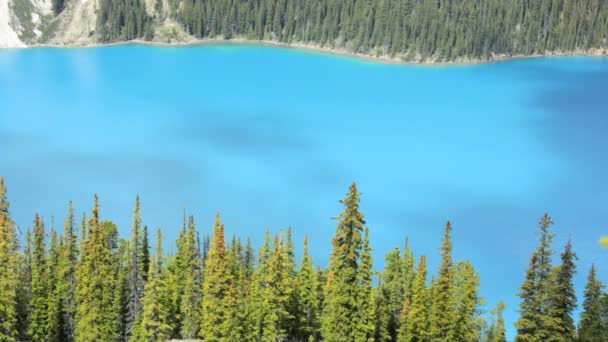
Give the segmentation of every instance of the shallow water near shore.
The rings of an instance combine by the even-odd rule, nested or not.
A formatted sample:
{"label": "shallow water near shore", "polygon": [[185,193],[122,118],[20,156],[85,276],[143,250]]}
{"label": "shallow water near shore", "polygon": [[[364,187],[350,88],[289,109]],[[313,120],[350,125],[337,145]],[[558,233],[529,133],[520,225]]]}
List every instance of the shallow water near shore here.
{"label": "shallow water near shore", "polygon": [[144,221],[150,228],[162,227],[170,243],[181,225],[182,208],[195,214],[201,234],[209,233],[215,211],[220,211],[228,233],[251,237],[260,244],[264,230],[291,226],[298,243],[308,233],[315,262],[326,265],[334,223],[330,218],[342,211],[338,201],[355,180],[363,194],[361,207],[370,228],[376,267],[382,267],[384,254],[408,238],[416,255],[427,254],[433,271],[439,262],[438,249],[446,219],[453,221],[456,259],[469,258],[481,275],[481,293],[491,307],[501,298],[507,300],[507,327],[511,336],[518,303],[516,295],[531,253],[536,244],[535,225],[545,211],[553,215],[557,237],[553,248],[559,252],[569,235],[580,260],[576,284],[580,295],[591,262],[598,263],[600,276],[607,274],[606,255],[596,240],[608,232],[604,217],[608,200],[608,139],[604,136],[608,126],[608,58],[578,57],[540,58],[465,66],[437,67],[384,64],[307,51],[259,46],[208,45],[187,47],[118,46],[89,49],[60,49],[42,48],[0,51],[0,174],[6,178],[13,217],[22,230],[30,226],[35,210],[61,228],[68,199],[73,200],[78,211],[90,211],[93,192],[101,197],[102,216],[118,223],[123,234],[128,233],[134,195],[141,195]]}

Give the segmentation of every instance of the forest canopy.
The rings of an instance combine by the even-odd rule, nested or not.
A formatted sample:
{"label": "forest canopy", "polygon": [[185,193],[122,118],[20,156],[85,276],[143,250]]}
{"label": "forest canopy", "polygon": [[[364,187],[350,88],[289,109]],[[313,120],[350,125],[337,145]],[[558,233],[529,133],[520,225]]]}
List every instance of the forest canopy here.
{"label": "forest canopy", "polygon": [[[368,341],[429,342],[506,342],[503,301],[488,311],[479,293],[480,277],[469,260],[453,260],[452,226],[449,221],[445,224],[440,251],[441,261],[437,272],[428,272],[425,255],[414,256],[407,238],[402,249],[397,247],[386,254],[384,270],[374,270],[369,227],[359,207],[361,195],[353,182],[341,203],[344,209],[338,216],[327,269],[316,266],[309,251],[308,239],[304,238],[298,259],[290,228],[273,235],[267,229],[262,245],[255,250],[249,239],[226,238],[221,216],[217,214],[210,233],[201,238],[194,217],[185,215],[177,237],[175,253],[164,253],[161,229],[152,234],[142,220],[140,199],[136,196],[129,238],[119,237],[117,225],[102,217],[99,198],[95,196],[91,212],[78,221],[70,201],[61,231],[36,213],[32,226],[20,235],[11,216],[4,179],[0,179],[0,341],[136,341],[166,341],[173,338],[209,341]],[[520,319],[516,323],[518,341],[560,341],[597,342],[608,332],[608,297],[592,266],[584,294],[583,309],[578,328],[572,316],[577,300],[572,284],[576,258],[570,242],[566,244],[557,264],[552,263],[552,220],[545,214],[538,224],[539,243],[531,258],[521,289]]]}
{"label": "forest canopy", "polygon": [[432,60],[441,61],[489,59],[501,55],[529,55],[564,52],[587,52],[593,49],[606,49],[608,45],[608,0],[598,0],[380,0],[376,1],[362,0],[168,0],[168,8],[163,8],[163,1],[157,0],[151,15],[144,0],[100,0],[97,28],[100,42],[107,42],[140,38],[153,39],[155,26],[162,25],[166,20],[175,21],[188,33],[198,38],[242,38],[259,41],[276,41],[286,43],[297,43],[370,55],[395,57],[407,60]]}

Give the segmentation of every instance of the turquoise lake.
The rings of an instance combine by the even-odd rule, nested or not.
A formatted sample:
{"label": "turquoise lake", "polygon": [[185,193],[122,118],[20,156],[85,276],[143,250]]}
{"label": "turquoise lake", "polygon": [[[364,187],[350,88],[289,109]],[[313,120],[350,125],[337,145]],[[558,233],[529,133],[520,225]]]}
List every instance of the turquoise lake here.
{"label": "turquoise lake", "polygon": [[606,282],[608,251],[600,249],[597,238],[608,233],[607,213],[608,203],[608,59],[575,57],[529,59],[469,66],[420,66],[392,65],[298,50],[252,46],[220,45],[176,48],[125,46],[90,49],[33,49],[0,51],[0,174],[6,177],[12,214],[22,230],[31,225],[35,211],[61,226],[68,200],[73,200],[78,211],[90,210],[94,192],[100,195],[103,216],[118,223],[122,233],[128,233],[135,194],[141,195],[144,221],[150,228],[162,227],[171,246],[185,209],[196,216],[200,233],[209,233],[216,210],[221,212],[228,234],[250,235],[256,244],[262,240],[264,230],[292,226],[299,247],[304,234],[309,234],[316,264],[326,265],[339,204],[353,180],[363,193],[361,207],[370,229],[377,269],[382,267],[384,254],[408,238],[416,255],[427,254],[434,273],[439,261],[438,249],[446,220],[452,220],[456,259],[469,258],[481,275],[481,293],[490,308],[500,299],[506,300],[509,335],[513,336],[519,301],[516,295],[531,253],[537,244],[536,225],[543,212],[549,212],[556,224],[554,249],[559,252],[570,235],[579,258],[576,286],[580,296],[591,262],[598,263],[599,273]]}

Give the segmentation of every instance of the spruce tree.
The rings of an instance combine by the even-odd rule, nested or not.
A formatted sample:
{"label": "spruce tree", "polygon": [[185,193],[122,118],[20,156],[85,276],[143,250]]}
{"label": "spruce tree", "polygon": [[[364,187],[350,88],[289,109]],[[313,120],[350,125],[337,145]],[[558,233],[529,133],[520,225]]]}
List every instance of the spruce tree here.
{"label": "spruce tree", "polygon": [[78,242],[76,233],[74,227],[74,211],[71,200],[68,205],[66,218],[64,224],[63,234],[61,238],[58,264],[57,281],[57,292],[61,303],[62,341],[70,342],[74,340],[75,318],[75,309],[76,305],[74,295],[76,287],[75,271],[78,258]]}
{"label": "spruce tree", "polygon": [[463,262],[458,262],[455,269],[456,308],[456,318],[454,330],[454,341],[468,342],[478,340],[481,334],[481,328],[479,325],[479,306],[483,303],[478,293],[479,287],[479,276],[475,271],[471,263],[467,261]]}
{"label": "spruce tree", "polygon": [[428,341],[431,336],[429,316],[429,294],[426,285],[427,270],[426,265],[426,256],[422,255],[417,268],[412,291],[412,298],[411,303],[407,303],[408,299],[404,305],[403,313],[405,317],[406,323],[401,325],[399,331],[399,342],[423,342]]}
{"label": "spruce tree", "polygon": [[385,267],[382,276],[383,282],[380,291],[384,297],[383,301],[386,303],[388,316],[386,322],[386,329],[389,336],[388,339],[394,342],[400,325],[400,315],[405,301],[406,289],[408,280],[408,276],[407,272],[411,272],[411,268],[410,261],[403,258],[409,258],[408,251],[405,252],[402,259],[400,249],[396,248],[386,254],[385,261]]}
{"label": "spruce tree", "polygon": [[191,215],[188,222],[188,227],[178,248],[178,252],[180,255],[180,268],[179,275],[182,280],[180,295],[180,334],[182,338],[187,339],[195,338],[200,330],[201,290],[201,277],[200,256],[197,245],[197,236],[194,219]]}
{"label": "spruce tree", "polygon": [[46,253],[45,235],[44,224],[43,220],[36,214],[34,219],[33,236],[33,246],[31,264],[31,290],[30,305],[31,311],[28,320],[29,324],[28,331],[28,335],[36,341],[46,339],[48,330],[47,331],[48,314],[47,310],[48,302],[48,289],[49,283]]}
{"label": "spruce tree", "polygon": [[357,297],[361,292],[360,287],[360,269],[362,249],[362,234],[365,223],[363,216],[359,209],[360,194],[354,182],[350,187],[346,199],[339,201],[345,206],[345,210],[337,217],[338,223],[332,243],[332,247],[324,305],[322,316],[322,331],[323,339],[336,342],[352,342],[357,335],[359,320],[357,316],[361,314],[361,299]]}
{"label": "spruce tree", "polygon": [[374,328],[374,316],[375,318],[372,282],[372,278],[373,274],[372,250],[369,243],[369,231],[366,226],[363,242],[361,259],[361,263],[359,268],[358,281],[359,285],[357,295],[357,307],[358,311],[355,316],[355,330],[354,341],[366,341],[373,340]]}
{"label": "spruce tree", "polygon": [[[211,239],[211,243],[205,263],[203,274],[202,301],[202,323],[200,336],[206,341],[226,341],[228,332],[228,308],[226,300],[231,287],[235,291],[234,284],[231,285],[231,279],[228,261],[229,256],[226,250],[224,234],[224,228],[219,213],[217,213],[213,227],[213,234]],[[234,291],[232,300],[236,300]]]}
{"label": "spruce tree", "polygon": [[131,335],[131,330],[139,318],[142,308],[141,300],[143,296],[145,283],[144,278],[144,273],[145,259],[147,252],[144,252],[144,241],[142,229],[142,221],[139,195],[137,196],[134,205],[131,232],[131,238],[129,246],[129,254],[127,282],[128,285],[127,292],[126,333],[127,340]]}
{"label": "spruce tree", "polygon": [[446,225],[442,244],[440,248],[442,259],[439,271],[439,275],[433,288],[431,319],[431,334],[434,342],[451,342],[455,341],[455,325],[457,315],[455,311],[456,305],[455,300],[454,277],[454,267],[452,259],[451,224],[448,220]]}
{"label": "spruce tree", "polygon": [[492,311],[495,315],[495,323],[494,323],[491,336],[488,340],[488,342],[507,342],[506,335],[506,331],[505,324],[503,316],[503,313],[506,308],[506,304],[501,300]]}
{"label": "spruce tree", "polygon": [[578,342],[604,342],[605,332],[606,326],[602,319],[602,308],[601,301],[604,285],[603,283],[596,278],[595,264],[592,264],[588,277],[586,285],[583,293],[584,297],[583,302],[583,311],[580,316],[578,337]]}
{"label": "spruce tree", "polygon": [[59,279],[59,254],[62,247],[59,242],[59,238],[57,232],[54,227],[53,217],[52,219],[51,228],[51,238],[47,258],[47,273],[48,277],[47,286],[47,324],[46,328],[47,334],[46,341],[63,342],[67,339],[62,335],[64,330],[63,325],[62,316],[61,297],[58,289]]}
{"label": "spruce tree", "polygon": [[545,323],[549,330],[547,342],[573,342],[576,338],[576,329],[572,314],[577,305],[576,295],[573,284],[573,277],[576,272],[576,266],[575,264],[576,256],[572,250],[571,242],[569,239],[561,255],[561,265],[553,268],[551,278],[552,282],[549,295],[549,302],[548,315],[552,318]]}
{"label": "spruce tree", "polygon": [[520,317],[516,324],[518,342],[535,342],[545,341],[549,338],[550,330],[548,323],[552,320],[549,313],[550,302],[551,276],[550,278],[551,266],[551,254],[552,256],[551,244],[554,234],[549,233],[549,229],[553,223],[549,215],[545,214],[541,219],[539,223],[539,230],[540,240],[539,245],[533,254],[527,271],[525,280],[521,287],[519,296],[522,300],[520,307]]}
{"label": "spruce tree", "polygon": [[316,335],[319,328],[319,300],[317,279],[314,268],[313,261],[308,249],[308,239],[305,235],[302,257],[300,263],[300,267],[297,276],[296,288],[298,309],[297,311],[299,323],[297,337],[303,341],[307,341],[312,337]]}
{"label": "spruce tree", "polygon": [[15,341],[19,336],[17,319],[18,315],[18,304],[17,291],[19,283],[19,276],[21,273],[19,269],[20,262],[16,229],[15,225],[10,216],[9,209],[10,205],[7,199],[7,192],[3,177],[0,176],[0,294],[0,340],[5,341]]}
{"label": "spruce tree", "polygon": [[87,225],[88,231],[83,254],[77,268],[76,297],[77,306],[76,311],[76,319],[75,340],[82,342],[96,342],[115,341],[120,335],[115,326],[117,313],[113,304],[115,298],[117,278],[116,256],[118,247],[116,226],[109,221],[101,222],[99,216],[99,203],[96,195],[91,217]]}
{"label": "spruce tree", "polygon": [[372,289],[372,293],[374,309],[373,314],[374,312],[373,323],[374,325],[373,340],[377,342],[386,341],[392,341],[388,328],[389,328],[389,317],[390,315],[387,300],[388,296],[386,287],[384,286],[383,273],[377,273],[377,286]]}
{"label": "spruce tree", "polygon": [[131,340],[137,342],[166,341],[171,338],[172,329],[170,325],[169,318],[168,293],[164,277],[162,258],[162,235],[160,229],[158,229],[156,251],[152,258],[149,265],[148,280],[145,286],[144,296],[142,300],[143,307],[142,312],[142,317],[137,326],[134,330],[134,334]]}

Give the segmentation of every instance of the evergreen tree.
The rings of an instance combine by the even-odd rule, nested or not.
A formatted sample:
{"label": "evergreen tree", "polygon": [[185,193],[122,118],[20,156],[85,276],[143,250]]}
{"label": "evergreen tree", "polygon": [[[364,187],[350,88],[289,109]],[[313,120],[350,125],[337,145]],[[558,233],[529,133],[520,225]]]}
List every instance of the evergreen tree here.
{"label": "evergreen tree", "polygon": [[296,288],[298,309],[297,313],[299,321],[297,337],[303,341],[307,341],[312,337],[316,336],[319,328],[319,299],[317,277],[315,272],[312,258],[308,250],[308,239],[305,235],[302,257],[300,263],[300,267],[297,276]]}
{"label": "evergreen tree", "polygon": [[47,265],[44,223],[42,219],[36,214],[34,219],[33,236],[33,246],[31,264],[31,282],[30,315],[28,319],[29,325],[28,335],[36,341],[45,339],[48,334],[47,326],[48,316],[47,308],[48,304],[47,295],[48,297],[48,270]]}
{"label": "evergreen tree", "polygon": [[[134,205],[131,232],[131,240],[129,246],[129,255],[127,283],[128,284],[127,293],[126,332],[127,341],[131,335],[132,327],[136,324],[142,309],[142,305],[141,300],[143,296],[145,283],[144,278],[144,268],[147,261],[145,260],[147,252],[145,249],[144,242],[148,237],[144,238],[141,225],[142,225],[140,202],[139,196],[137,196]],[[145,243],[147,245],[147,240]]]}
{"label": "evergreen tree", "polygon": [[455,341],[455,327],[457,314],[455,311],[456,306],[455,300],[454,277],[454,267],[452,259],[451,224],[448,220],[445,228],[443,241],[440,248],[442,259],[439,271],[439,275],[433,288],[431,319],[431,334],[434,342],[451,342]]}
{"label": "evergreen tree", "polygon": [[[408,260],[404,260],[399,249],[395,248],[386,255],[384,272],[382,277],[383,281],[380,291],[384,297],[383,301],[387,307],[387,311],[388,315],[386,321],[386,329],[389,336],[381,340],[388,340],[395,341],[400,324],[400,316],[405,300],[408,273],[406,275],[406,268],[411,267]],[[407,250],[403,256],[408,259]]]}
{"label": "evergreen tree", "polygon": [[145,293],[142,299],[143,306],[142,317],[138,325],[134,330],[134,334],[131,340],[136,342],[167,341],[171,336],[172,331],[169,320],[169,307],[167,303],[169,299],[166,284],[164,279],[162,257],[162,235],[159,228],[157,231],[157,239],[156,252],[150,263],[148,278],[145,287]]}
{"label": "evergreen tree", "polygon": [[231,285],[231,279],[228,261],[229,256],[226,250],[224,235],[224,228],[219,213],[216,215],[211,243],[205,263],[203,274],[202,305],[202,316],[201,337],[206,341],[227,341],[226,337],[229,332],[228,327],[229,319],[227,301],[227,296],[232,287],[232,296],[231,300],[236,300],[234,284]]}
{"label": "evergreen tree", "polygon": [[539,223],[539,228],[540,242],[537,250],[533,253],[528,270],[526,272],[526,278],[521,287],[519,296],[522,300],[520,307],[520,317],[516,324],[518,342],[529,342],[546,341],[550,334],[550,329],[548,324],[551,320],[549,313],[550,300],[549,296],[551,285],[550,273],[551,271],[551,254],[552,256],[551,244],[554,234],[549,233],[549,229],[553,223],[547,213],[541,219]]}
{"label": "evergreen tree", "polygon": [[332,249],[322,317],[322,330],[323,339],[336,342],[352,342],[357,335],[360,322],[357,316],[361,313],[361,298],[357,298],[361,292],[360,287],[360,269],[362,249],[362,238],[361,234],[364,228],[365,220],[359,210],[360,195],[354,182],[350,187],[346,199],[339,201],[345,206],[345,210],[337,217],[338,223],[332,243]]}
{"label": "evergreen tree", "polygon": [[483,303],[478,293],[479,287],[479,276],[475,271],[471,263],[467,261],[457,263],[455,270],[456,307],[456,317],[454,331],[454,341],[460,341],[465,342],[478,340],[481,335],[481,327],[479,324],[480,319],[479,314],[479,306]]}
{"label": "evergreen tree", "polygon": [[387,290],[384,285],[383,274],[378,272],[377,279],[378,286],[372,289],[373,296],[374,314],[373,320],[374,326],[373,340],[377,342],[380,341],[392,341],[389,331],[389,317],[390,315],[386,297],[388,297]]}
{"label": "evergreen tree", "polygon": [[592,264],[588,277],[584,292],[583,307],[583,311],[580,316],[579,327],[579,342],[604,342],[606,327],[602,319],[602,312],[601,301],[604,285],[601,281],[597,280],[596,275],[595,265]]}
{"label": "evergreen tree", "polygon": [[506,304],[501,300],[492,311],[496,316],[491,335],[488,339],[488,342],[507,342],[506,335],[506,330],[503,315],[503,313],[506,308]]}
{"label": "evergreen tree", "polygon": [[546,322],[549,331],[547,341],[562,342],[573,342],[576,338],[576,329],[572,315],[573,311],[577,305],[576,295],[573,284],[573,277],[576,272],[576,266],[575,264],[576,256],[572,250],[571,240],[569,240],[564,249],[561,255],[561,265],[553,268],[551,276],[552,284],[550,291],[548,314],[552,319]]}
{"label": "evergreen tree", "polygon": [[56,290],[60,301],[61,313],[61,322],[62,326],[61,341],[71,342],[74,340],[75,318],[75,310],[76,306],[74,294],[76,287],[76,283],[75,272],[78,259],[78,242],[74,227],[74,211],[71,200],[68,205],[67,213],[64,225],[64,230],[61,239],[58,259],[57,284]]}
{"label": "evergreen tree", "polygon": [[19,271],[20,260],[18,252],[18,244],[15,224],[10,217],[9,208],[9,204],[6,193],[7,193],[3,177],[0,177],[0,294],[0,340],[5,341],[15,341],[19,335],[17,319],[18,315],[18,301],[17,292],[20,270]]}
{"label": "evergreen tree", "polygon": [[60,342],[66,341],[63,335],[64,328],[62,318],[61,296],[58,291],[59,277],[59,254],[62,247],[59,243],[59,238],[57,232],[54,227],[54,220],[52,217],[51,222],[51,239],[47,259],[47,273],[48,277],[47,284],[47,322],[46,329],[47,333],[46,340]]}
{"label": "evergreen tree", "polygon": [[200,260],[201,260],[197,246],[197,235],[193,216],[190,216],[188,224],[188,228],[178,246],[178,252],[180,255],[180,268],[179,275],[182,280],[180,295],[180,334],[183,339],[190,339],[195,338],[200,330],[201,286],[201,276]]}
{"label": "evergreen tree", "polygon": [[422,342],[429,341],[431,335],[429,318],[429,298],[426,283],[427,272],[426,265],[426,257],[422,254],[418,265],[414,281],[414,286],[412,290],[412,299],[410,304],[407,298],[402,312],[402,316],[406,323],[400,326],[398,342]]}
{"label": "evergreen tree", "polygon": [[372,250],[369,244],[369,231],[366,226],[363,242],[361,259],[361,263],[359,268],[358,281],[357,306],[358,312],[355,313],[355,333],[354,337],[355,341],[368,341],[373,340],[374,330],[374,322],[373,318],[375,317],[372,287]]}
{"label": "evergreen tree", "polygon": [[76,276],[77,280],[76,293],[76,319],[75,340],[82,342],[92,342],[115,341],[119,335],[115,325],[117,313],[113,304],[116,291],[117,276],[116,271],[117,230],[115,225],[109,221],[101,222],[99,216],[99,203],[96,195],[91,218],[87,225],[88,231],[83,254],[77,268]]}

